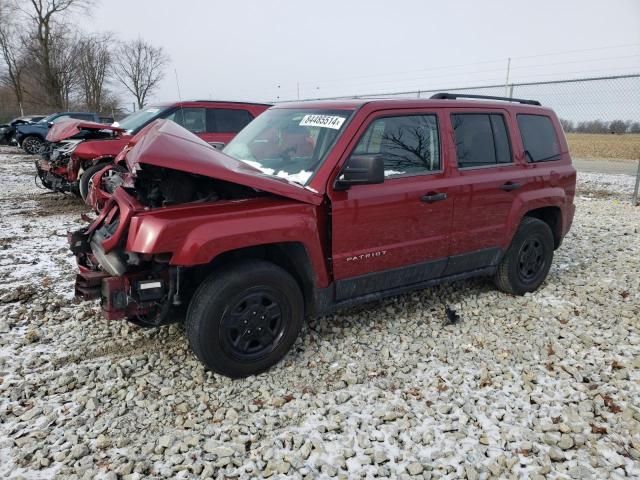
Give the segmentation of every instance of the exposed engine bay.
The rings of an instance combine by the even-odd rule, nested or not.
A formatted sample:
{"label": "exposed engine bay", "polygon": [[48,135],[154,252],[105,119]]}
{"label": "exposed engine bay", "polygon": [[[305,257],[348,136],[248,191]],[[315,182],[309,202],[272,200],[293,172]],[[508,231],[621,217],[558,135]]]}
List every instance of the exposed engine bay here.
{"label": "exposed engine bay", "polygon": [[41,158],[35,160],[37,175],[41,181],[44,187],[55,191],[64,192],[72,191],[73,186],[66,178],[66,174],[71,155],[79,143],[84,140],[79,139],[69,139],[54,144],[48,143],[41,155]]}
{"label": "exposed engine bay", "polygon": [[240,199],[260,196],[261,192],[249,187],[235,184],[200,175],[149,165],[145,165],[136,172],[133,181],[133,185],[129,185],[116,175],[112,175],[109,180],[105,183],[105,187],[112,192],[119,185],[124,183],[125,187],[132,186],[134,188],[129,192],[136,197],[139,202],[146,206],[154,208],[185,203]]}

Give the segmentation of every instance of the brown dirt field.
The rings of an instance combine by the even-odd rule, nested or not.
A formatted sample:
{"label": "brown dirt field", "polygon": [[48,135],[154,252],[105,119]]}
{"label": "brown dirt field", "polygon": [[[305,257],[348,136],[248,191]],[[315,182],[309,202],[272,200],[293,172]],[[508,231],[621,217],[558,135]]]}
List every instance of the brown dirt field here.
{"label": "brown dirt field", "polygon": [[567,133],[566,135],[572,157],[577,158],[604,158],[634,160],[640,160],[640,134],[598,134],[576,133]]}

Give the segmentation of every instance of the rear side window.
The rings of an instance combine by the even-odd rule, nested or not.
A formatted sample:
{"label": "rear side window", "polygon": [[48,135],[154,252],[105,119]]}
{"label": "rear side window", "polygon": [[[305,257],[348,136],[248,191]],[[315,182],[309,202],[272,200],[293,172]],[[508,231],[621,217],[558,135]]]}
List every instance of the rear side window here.
{"label": "rear side window", "polygon": [[554,126],[550,118],[546,116],[540,115],[518,114],[517,120],[525,151],[526,151],[526,159],[530,162],[535,162],[557,160],[560,158],[560,147]]}
{"label": "rear side window", "polygon": [[464,168],[512,163],[511,150],[506,125],[502,114],[491,114],[471,113],[469,114],[452,114],[452,122],[454,130],[458,168]]}
{"label": "rear side window", "polygon": [[390,178],[417,175],[440,170],[439,138],[437,120],[436,115],[412,115],[410,116],[384,117],[373,121],[359,141],[353,154],[381,154],[384,160],[385,178]]}
{"label": "rear side window", "polygon": [[246,110],[238,109],[217,109],[211,108],[207,110],[207,131],[211,133],[237,133],[244,128],[247,124],[253,120],[253,116]]}
{"label": "rear side window", "polygon": [[179,108],[167,117],[167,119],[171,120],[190,131],[194,133],[205,133],[205,108],[189,108]]}

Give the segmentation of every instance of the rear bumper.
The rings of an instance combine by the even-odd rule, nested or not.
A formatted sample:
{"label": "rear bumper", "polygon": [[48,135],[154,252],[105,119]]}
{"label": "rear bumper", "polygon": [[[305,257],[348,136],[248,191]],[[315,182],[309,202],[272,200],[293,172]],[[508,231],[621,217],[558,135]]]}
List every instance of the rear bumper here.
{"label": "rear bumper", "polygon": [[565,227],[563,233],[563,237],[568,233],[572,226],[575,213],[575,203],[571,202],[565,210],[565,217],[563,223]]}

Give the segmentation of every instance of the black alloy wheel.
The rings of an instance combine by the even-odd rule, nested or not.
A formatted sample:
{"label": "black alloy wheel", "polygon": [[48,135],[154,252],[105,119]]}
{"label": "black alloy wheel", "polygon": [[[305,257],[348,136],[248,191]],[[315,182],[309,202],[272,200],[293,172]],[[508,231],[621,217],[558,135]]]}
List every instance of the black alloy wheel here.
{"label": "black alloy wheel", "polygon": [[544,266],[545,258],[545,248],[543,240],[537,235],[528,238],[522,245],[519,252],[518,261],[518,271],[521,278],[524,282],[530,282],[538,275]]}
{"label": "black alloy wheel", "polygon": [[258,358],[274,350],[284,333],[286,324],[283,319],[282,308],[273,292],[265,287],[257,287],[244,293],[241,297],[223,316],[221,324],[221,331],[225,349],[236,358],[247,360]]}

